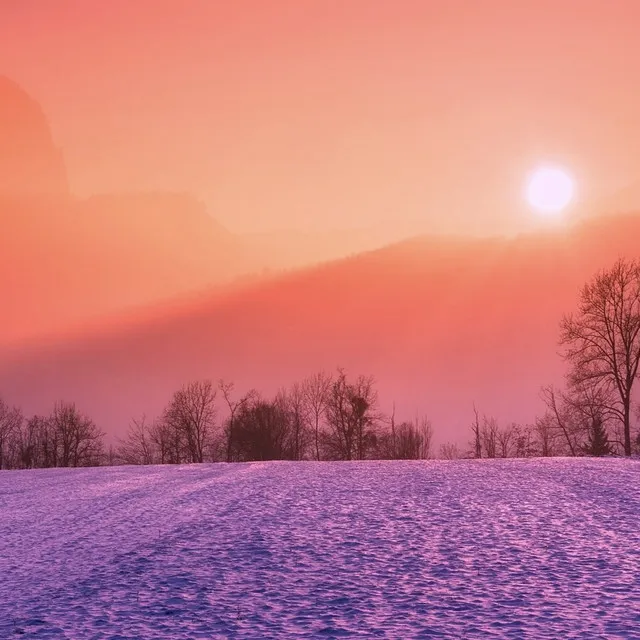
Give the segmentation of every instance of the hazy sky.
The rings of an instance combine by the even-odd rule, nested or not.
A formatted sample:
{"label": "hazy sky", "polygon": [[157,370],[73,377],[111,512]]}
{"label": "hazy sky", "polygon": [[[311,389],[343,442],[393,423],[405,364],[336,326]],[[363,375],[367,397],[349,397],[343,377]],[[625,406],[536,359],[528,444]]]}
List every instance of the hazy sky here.
{"label": "hazy sky", "polygon": [[109,0],[1,0],[0,5],[0,69],[40,100],[50,119],[55,138],[65,151],[72,189],[81,196],[98,191],[155,188],[188,190],[206,200],[214,216],[233,230],[294,228],[315,229],[382,224],[397,229],[487,233],[522,229],[529,219],[521,197],[524,174],[537,163],[548,159],[565,163],[576,173],[582,195],[601,194],[640,178],[640,3],[635,0],[348,0]]}

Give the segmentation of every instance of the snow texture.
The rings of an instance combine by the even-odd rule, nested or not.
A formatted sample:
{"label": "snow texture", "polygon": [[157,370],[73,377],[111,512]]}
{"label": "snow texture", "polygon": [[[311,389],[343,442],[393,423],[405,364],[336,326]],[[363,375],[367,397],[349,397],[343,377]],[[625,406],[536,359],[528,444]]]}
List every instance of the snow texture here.
{"label": "snow texture", "polygon": [[0,472],[0,638],[96,639],[349,637],[430,638],[608,638],[640,638],[640,463],[625,459],[506,461],[318,463],[267,463]]}

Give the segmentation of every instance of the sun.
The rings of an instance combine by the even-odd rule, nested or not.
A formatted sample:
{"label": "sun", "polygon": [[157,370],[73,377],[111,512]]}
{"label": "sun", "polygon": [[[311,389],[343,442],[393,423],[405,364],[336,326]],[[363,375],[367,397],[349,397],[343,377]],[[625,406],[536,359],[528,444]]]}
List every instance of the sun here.
{"label": "sun", "polygon": [[540,214],[547,215],[559,214],[570,204],[574,197],[575,189],[574,181],[569,172],[561,167],[553,166],[544,166],[537,169],[531,174],[527,182],[526,191],[526,198],[529,205]]}

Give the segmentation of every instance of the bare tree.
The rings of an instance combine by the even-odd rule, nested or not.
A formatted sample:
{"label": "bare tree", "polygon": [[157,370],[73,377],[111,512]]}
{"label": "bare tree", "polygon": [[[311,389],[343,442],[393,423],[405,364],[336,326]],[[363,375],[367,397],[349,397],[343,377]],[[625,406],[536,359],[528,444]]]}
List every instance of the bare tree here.
{"label": "bare tree", "polygon": [[427,417],[422,417],[413,422],[404,422],[399,425],[396,430],[395,437],[394,458],[407,460],[412,459],[428,459],[430,454],[432,435],[432,427],[430,422]]}
{"label": "bare tree", "polygon": [[147,465],[154,464],[155,460],[155,450],[152,434],[152,425],[148,424],[144,413],[140,419],[133,419],[130,423],[126,439],[120,440],[117,452],[117,456],[126,464],[139,465]]}
{"label": "bare tree", "polygon": [[9,464],[9,448],[12,440],[18,432],[23,421],[23,417],[21,411],[15,407],[9,407],[0,397],[0,470],[9,466],[13,466],[13,464]]}
{"label": "bare tree", "polygon": [[551,457],[556,455],[556,439],[554,436],[553,422],[554,418],[548,411],[545,415],[536,419],[534,428],[537,439],[538,452],[541,457]]}
{"label": "bare tree", "polygon": [[0,461],[5,468],[15,468],[72,467],[98,465],[103,462],[103,435],[90,418],[79,412],[73,403],[58,402],[49,417],[35,416],[25,421],[18,409],[9,409],[4,403],[0,403],[0,435],[5,434],[0,440]]}
{"label": "bare tree", "polygon": [[528,424],[523,425],[517,424],[513,424],[512,427],[514,449],[515,457],[522,458],[530,457],[535,455],[535,450],[533,432],[533,427]]}
{"label": "bare tree", "polygon": [[416,416],[414,423],[414,427],[419,435],[419,441],[420,459],[430,459],[431,455],[433,435],[433,426],[430,420],[427,416],[423,415],[424,416]]}
{"label": "bare tree", "polygon": [[235,417],[234,452],[238,460],[245,461],[295,459],[295,440],[293,436],[294,430],[291,413],[286,410],[286,406],[278,400],[271,402],[260,398],[254,394],[248,401],[240,405]]}
{"label": "bare tree", "polygon": [[497,431],[497,441],[500,457],[505,458],[510,456],[513,441],[516,434],[515,424],[509,424]]}
{"label": "bare tree", "polygon": [[47,432],[46,427],[46,419],[37,416],[35,416],[24,422],[16,435],[17,439],[18,454],[21,468],[27,469],[48,466],[53,466],[45,463],[43,452],[43,443],[46,443]]}
{"label": "bare tree", "polygon": [[321,371],[304,380],[302,384],[302,388],[305,402],[307,406],[307,411],[312,425],[314,437],[315,459],[319,461],[320,457],[321,424],[326,414],[328,401],[333,380],[331,375]]}
{"label": "bare tree", "polygon": [[631,455],[631,408],[633,388],[637,378],[640,361],[640,262],[620,259],[608,270],[601,271],[582,289],[577,313],[566,316],[562,319],[560,343],[564,348],[563,356],[570,366],[568,377],[570,386],[591,386],[611,395],[612,401],[609,407],[617,416],[623,427],[624,455]]}
{"label": "bare tree", "polygon": [[79,412],[74,403],[60,402],[55,405],[48,422],[55,433],[55,438],[57,446],[56,461],[56,466],[65,467],[92,466],[99,464],[102,455],[104,434],[100,431],[89,417]]}
{"label": "bare tree", "polygon": [[37,467],[49,468],[58,466],[58,433],[50,417],[36,415],[28,420],[26,428],[31,434],[36,443],[32,466]]}
{"label": "bare tree", "polygon": [[474,416],[474,420],[471,427],[473,435],[473,447],[474,457],[478,459],[482,457],[481,429],[479,414],[475,404],[473,406]]}
{"label": "bare tree", "polygon": [[180,434],[185,450],[185,459],[193,463],[202,463],[205,459],[206,452],[211,443],[211,439],[215,425],[216,411],[216,390],[210,380],[190,382],[176,392],[163,414],[163,420],[176,434]]}
{"label": "bare tree", "polygon": [[326,437],[326,444],[336,457],[346,460],[365,459],[368,452],[376,443],[376,435],[375,431],[379,417],[375,412],[377,405],[377,393],[374,387],[374,381],[372,377],[359,376],[352,384],[348,381],[346,373],[340,369],[338,375],[332,384],[327,405],[327,422],[330,430]]}
{"label": "bare tree", "polygon": [[460,453],[457,444],[449,442],[440,445],[440,458],[447,460],[455,460],[460,458]]}
{"label": "bare tree", "polygon": [[284,418],[288,421],[291,427],[292,459],[296,460],[300,460],[304,459],[308,447],[309,437],[309,407],[306,401],[303,386],[299,383],[294,383],[289,390],[283,389],[277,394],[276,401]]}
{"label": "bare tree", "polygon": [[578,451],[579,443],[579,434],[580,426],[575,419],[575,414],[572,408],[573,404],[567,401],[565,394],[556,390],[553,385],[549,385],[541,390],[541,396],[547,407],[547,413],[545,417],[545,427],[555,434],[560,433],[568,449],[571,456],[576,456]]}
{"label": "bare tree", "polygon": [[497,454],[499,428],[496,419],[492,417],[488,418],[484,415],[481,434],[483,448],[488,458],[496,458]]}
{"label": "bare tree", "polygon": [[570,389],[569,393],[565,394],[565,399],[574,414],[578,429],[584,439],[584,434],[590,436],[594,423],[601,425],[605,432],[613,432],[615,438],[612,442],[612,446],[624,450],[624,434],[623,425],[613,408],[616,404],[612,389],[587,383],[588,384],[574,384]]}
{"label": "bare tree", "polygon": [[121,464],[121,460],[118,455],[117,451],[113,444],[110,444],[105,455],[106,466],[115,466]]}
{"label": "bare tree", "polygon": [[233,401],[234,383],[225,381],[220,379],[218,385],[229,411],[229,415],[227,419],[225,431],[226,439],[226,462],[233,462],[233,453],[235,441],[235,421],[238,411],[249,402],[256,398],[258,394],[253,390],[250,391],[237,401]]}
{"label": "bare tree", "polygon": [[397,433],[395,418],[396,405],[394,401],[392,409],[392,413],[390,417],[390,434],[384,434],[378,438],[377,447],[380,454],[381,452],[384,459],[396,459],[398,454]]}
{"label": "bare tree", "polygon": [[613,442],[622,449],[624,445],[624,439],[620,422],[616,413],[611,408],[615,401],[612,397],[611,391],[603,387],[586,384],[573,384],[568,391],[557,390],[552,385],[542,388],[541,396],[547,407],[547,413],[544,417],[544,426],[548,429],[550,438],[554,445],[554,450],[558,448],[558,438],[563,441],[570,455],[575,456],[579,454],[584,441],[588,436],[591,426],[595,420],[601,421],[606,429],[612,428],[616,432],[617,436]]}
{"label": "bare tree", "polygon": [[149,428],[149,436],[150,442],[154,445],[158,458],[159,464],[177,464],[181,462],[181,455],[182,447],[180,435],[175,433],[171,426],[166,423],[162,420],[156,420]]}
{"label": "bare tree", "polygon": [[412,421],[405,421],[396,426],[395,419],[395,404],[389,422],[389,431],[379,432],[376,439],[375,456],[380,459],[395,460],[422,460],[431,458],[431,447],[433,432],[430,420],[425,416],[418,416]]}
{"label": "bare tree", "polygon": [[375,430],[379,416],[374,413],[377,407],[377,392],[374,387],[374,377],[359,376],[350,388],[351,419],[355,427],[356,456],[358,460],[364,460],[369,449],[375,446],[376,435]]}

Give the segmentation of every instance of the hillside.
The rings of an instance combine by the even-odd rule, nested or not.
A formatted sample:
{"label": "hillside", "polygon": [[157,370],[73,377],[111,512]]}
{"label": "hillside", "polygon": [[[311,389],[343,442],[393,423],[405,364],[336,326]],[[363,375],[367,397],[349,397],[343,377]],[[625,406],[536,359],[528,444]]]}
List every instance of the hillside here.
{"label": "hillside", "polygon": [[525,235],[512,239],[417,239],[221,294],[201,295],[188,302],[156,307],[142,315],[117,318],[83,334],[4,353],[0,363],[0,388],[6,398],[30,411],[46,411],[59,398],[73,399],[111,434],[123,432],[132,415],[156,415],[174,390],[186,381],[204,377],[233,379],[240,391],[255,387],[269,393],[317,370],[342,365],[354,373],[374,374],[378,381],[383,408],[389,410],[395,400],[402,417],[411,417],[417,409],[431,415],[438,439],[465,439],[473,401],[484,411],[506,420],[531,421],[540,407],[537,394],[541,384],[561,380],[562,370],[556,347],[558,323],[563,313],[573,310],[580,286],[599,268],[608,265],[620,255],[636,256],[640,216],[630,215],[594,220],[562,231]]}
{"label": "hillside", "polygon": [[14,81],[0,75],[0,298],[3,307],[0,316],[0,347],[74,329],[99,319],[211,287],[232,284],[238,279],[256,278],[266,270],[281,270],[310,264],[381,244],[369,231],[304,233],[285,230],[259,234],[231,234],[211,216],[204,203],[189,194],[169,191],[102,194],[79,200],[69,188],[63,153],[54,141],[47,116],[39,103]]}
{"label": "hillside", "polygon": [[20,342],[26,342],[56,333],[74,330],[103,318],[158,304],[176,297],[186,297],[212,287],[233,287],[284,270],[290,270],[352,253],[358,248],[377,246],[379,242],[364,231],[343,239],[339,233],[301,234],[285,231],[259,235],[230,233],[213,218],[204,205],[191,195],[171,192],[141,192],[125,194],[101,194],[82,200],[66,196],[50,197],[0,195],[0,299],[5,301],[0,319],[0,346]]}
{"label": "hillside", "polygon": [[0,299],[3,303],[0,318],[0,346],[69,328],[93,318],[116,313],[228,280],[255,267],[241,243],[213,220],[202,203],[188,194],[164,193],[137,193],[97,196],[82,200],[74,197],[69,189],[63,153],[54,141],[47,116],[39,103],[14,81],[0,75]]}
{"label": "hillside", "polygon": [[0,345],[71,327],[92,318],[109,315],[225,281],[245,271],[246,263],[238,241],[210,217],[202,204],[187,195],[154,193],[95,197],[84,201],[67,198],[34,198],[0,197],[0,295],[5,302],[0,320]]}
{"label": "hillside", "polygon": [[630,460],[543,459],[507,461],[316,463],[266,463],[39,470],[1,473],[0,528],[0,602],[0,634],[3,638],[166,637],[196,638],[339,637],[535,638],[598,637],[633,637],[640,599],[637,587],[637,550],[640,544],[638,462]]}

